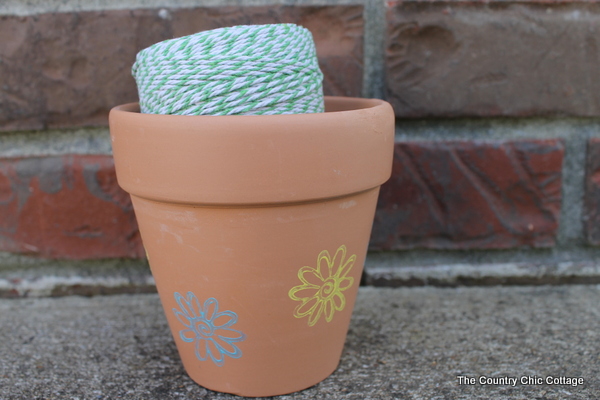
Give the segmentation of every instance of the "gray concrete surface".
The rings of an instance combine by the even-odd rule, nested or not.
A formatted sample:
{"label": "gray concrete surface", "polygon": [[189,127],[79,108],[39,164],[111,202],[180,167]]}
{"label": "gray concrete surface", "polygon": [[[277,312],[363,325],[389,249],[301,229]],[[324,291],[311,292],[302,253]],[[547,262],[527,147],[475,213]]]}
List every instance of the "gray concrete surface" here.
{"label": "gray concrete surface", "polygon": [[[596,399],[600,397],[600,286],[595,285],[562,286],[460,288],[446,289],[428,287],[395,289],[361,287],[340,366],[334,374],[323,382],[302,392],[279,397],[283,399],[579,399]],[[157,296],[153,294],[0,300],[0,399],[233,399],[237,397],[208,391],[189,380],[181,366]],[[548,384],[484,385],[479,383],[480,377],[536,377],[544,379],[551,377],[581,377],[585,382],[579,386]],[[458,375],[476,379],[475,385],[459,385]]]}

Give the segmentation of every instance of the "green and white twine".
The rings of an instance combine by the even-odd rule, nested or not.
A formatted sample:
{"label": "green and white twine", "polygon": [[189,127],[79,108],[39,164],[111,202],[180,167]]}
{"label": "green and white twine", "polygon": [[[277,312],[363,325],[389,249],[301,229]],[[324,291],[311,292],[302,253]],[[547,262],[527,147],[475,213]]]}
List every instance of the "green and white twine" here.
{"label": "green and white twine", "polygon": [[309,30],[293,24],[273,24],[238,26],[217,29],[157,43],[139,52],[132,70],[139,91],[141,113],[189,115],[261,115],[311,113],[323,112],[322,73],[319,69],[314,42]]}

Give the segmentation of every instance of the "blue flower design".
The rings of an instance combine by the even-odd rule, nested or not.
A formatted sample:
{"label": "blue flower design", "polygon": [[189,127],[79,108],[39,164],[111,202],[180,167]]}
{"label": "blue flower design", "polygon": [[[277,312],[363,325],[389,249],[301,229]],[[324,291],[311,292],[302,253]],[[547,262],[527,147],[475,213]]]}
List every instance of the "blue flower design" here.
{"label": "blue flower design", "polygon": [[218,301],[214,298],[208,298],[202,307],[193,292],[188,292],[186,298],[176,291],[174,297],[181,310],[173,308],[173,312],[177,318],[186,328],[179,332],[180,338],[185,342],[195,342],[195,355],[201,361],[205,361],[209,358],[218,366],[224,366],[225,355],[236,359],[242,357],[242,352],[235,343],[240,342],[246,339],[245,334],[230,327],[236,323],[238,318],[237,314],[231,311],[218,312]]}

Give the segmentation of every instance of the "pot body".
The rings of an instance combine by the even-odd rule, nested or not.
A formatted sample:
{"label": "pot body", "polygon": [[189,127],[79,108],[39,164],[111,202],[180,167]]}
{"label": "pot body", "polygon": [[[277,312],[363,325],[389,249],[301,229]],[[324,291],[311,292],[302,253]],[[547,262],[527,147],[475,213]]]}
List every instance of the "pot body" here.
{"label": "pot body", "polygon": [[163,307],[186,371],[198,383],[210,389],[245,396],[270,396],[294,392],[314,385],[331,374],[339,362],[363,268],[380,185],[390,177],[394,143],[393,112],[388,104],[378,100],[326,98],[326,113],[318,114],[267,116],[199,117],[139,114],[134,104],[114,108],[109,118],[118,182],[131,195],[140,231]]}

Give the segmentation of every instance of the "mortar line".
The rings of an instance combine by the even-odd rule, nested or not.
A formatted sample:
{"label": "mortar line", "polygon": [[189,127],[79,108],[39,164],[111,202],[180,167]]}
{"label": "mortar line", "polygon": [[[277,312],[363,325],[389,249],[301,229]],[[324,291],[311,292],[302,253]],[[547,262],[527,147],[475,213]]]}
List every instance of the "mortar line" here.
{"label": "mortar line", "polygon": [[[557,234],[557,243],[564,246],[573,245],[585,245],[585,236],[583,220],[584,210],[585,179],[587,140],[590,136],[588,132],[583,134],[564,139],[564,156],[562,170],[561,203],[560,217]],[[583,157],[577,157],[583,153]]]}
{"label": "mortar line", "polygon": [[140,9],[158,9],[165,8],[172,9],[181,8],[235,6],[242,7],[277,5],[300,6],[350,5],[363,5],[372,0],[169,0],[147,0],[143,1],[137,0],[123,0],[119,1],[109,0],[71,0],[67,2],[59,0],[3,0],[0,4],[0,15],[9,15],[24,16],[48,13],[58,13],[77,12]]}
{"label": "mortar line", "polygon": [[362,96],[368,98],[384,98],[385,66],[385,47],[386,29],[385,6],[383,0],[366,0],[364,7],[364,28],[363,83]]}
{"label": "mortar line", "polygon": [[566,138],[578,134],[572,130],[593,130],[598,133],[592,133],[587,136],[600,136],[600,118],[576,117],[539,118],[495,117],[477,118],[465,117],[452,119],[434,118],[410,119],[397,118],[395,136],[397,142],[440,141],[465,140],[530,139],[545,139]]}
{"label": "mortar line", "polygon": [[88,154],[111,155],[112,151],[110,140],[108,127],[100,128],[79,128],[68,130],[28,131],[4,132],[0,134],[0,158],[13,158],[39,156],[58,156],[68,154]]}

